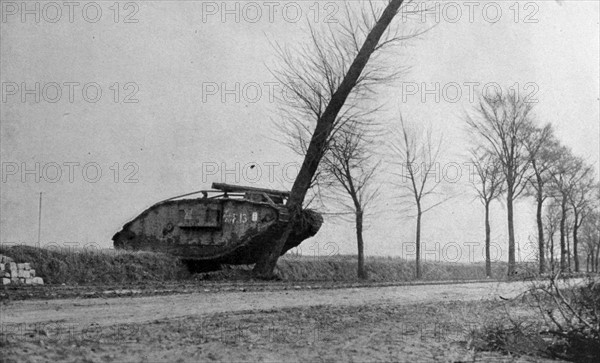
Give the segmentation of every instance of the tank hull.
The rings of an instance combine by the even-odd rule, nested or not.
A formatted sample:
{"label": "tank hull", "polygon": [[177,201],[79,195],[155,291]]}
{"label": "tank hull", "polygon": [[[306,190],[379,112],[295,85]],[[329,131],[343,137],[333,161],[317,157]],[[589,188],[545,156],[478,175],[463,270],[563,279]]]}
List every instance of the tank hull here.
{"label": "tank hull", "polygon": [[[204,261],[214,264],[251,264],[256,262],[266,245],[279,236],[287,224],[286,211],[283,206],[241,199],[225,198],[221,199],[203,198],[171,200],[156,204],[125,225],[113,238],[115,248],[120,249],[162,252],[192,260]],[[297,246],[304,240],[315,235],[323,222],[322,216],[313,211],[305,210],[300,221],[294,226],[293,231],[285,245],[282,253]]]}

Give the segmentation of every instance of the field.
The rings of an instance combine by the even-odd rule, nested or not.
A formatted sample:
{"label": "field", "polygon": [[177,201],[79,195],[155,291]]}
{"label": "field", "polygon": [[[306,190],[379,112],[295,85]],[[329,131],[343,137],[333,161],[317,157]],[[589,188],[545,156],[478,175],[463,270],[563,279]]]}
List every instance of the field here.
{"label": "field", "polygon": [[[18,262],[31,262],[40,276],[44,276],[44,281],[51,284],[122,285],[155,282],[182,281],[248,279],[250,266],[225,267],[225,270],[208,273],[191,274],[187,265],[175,257],[163,254],[146,252],[132,252],[112,249],[96,250],[67,249],[63,248],[43,249],[28,246],[0,247],[0,253],[13,257]],[[356,281],[356,256],[337,255],[333,256],[305,256],[285,255],[280,260],[276,269],[277,274],[285,281]],[[423,276],[421,281],[478,280],[485,279],[485,268],[483,263],[457,263],[424,261],[422,265]],[[406,282],[414,280],[414,262],[394,257],[367,257],[365,264],[370,282]],[[506,263],[493,263],[493,276],[504,278],[506,271]],[[523,263],[520,270],[525,273],[533,268]]]}
{"label": "field", "polygon": [[368,361],[546,361],[551,357],[542,349],[536,353],[535,347],[547,344],[546,340],[531,343],[521,339],[509,349],[482,349],[481,330],[485,326],[509,323],[512,319],[539,324],[530,302],[522,293],[530,289],[530,281],[469,281],[482,278],[483,265],[468,266],[431,264],[425,270],[430,281],[411,282],[411,262],[390,258],[370,258],[367,262],[372,280],[359,282],[354,277],[354,258],[344,256],[316,259],[290,256],[281,259],[278,272],[283,281],[265,283],[251,280],[245,267],[204,274],[192,274],[179,262],[168,256],[144,253],[42,251],[30,248],[18,247],[0,252],[16,258],[28,258],[51,284],[43,286],[5,287],[2,293],[2,335],[0,341],[3,359],[8,362],[79,361],[98,362],[117,361]]}

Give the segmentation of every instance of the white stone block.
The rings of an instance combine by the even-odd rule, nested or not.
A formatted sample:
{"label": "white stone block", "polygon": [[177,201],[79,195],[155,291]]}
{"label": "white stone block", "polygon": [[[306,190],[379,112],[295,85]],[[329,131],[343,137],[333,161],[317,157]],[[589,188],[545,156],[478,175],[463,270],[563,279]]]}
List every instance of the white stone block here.
{"label": "white stone block", "polygon": [[23,267],[22,269],[27,271],[28,270],[32,269],[31,268],[31,267],[30,263],[23,263],[23,265],[22,263]]}
{"label": "white stone block", "polygon": [[11,262],[6,265],[7,269],[7,270],[12,271],[17,271],[17,264],[13,262]]}
{"label": "white stone block", "polygon": [[44,283],[42,278],[40,277],[34,277],[30,280],[32,280],[32,284],[41,285],[45,284]]}
{"label": "white stone block", "polygon": [[36,271],[34,269],[30,269],[32,270],[29,270],[30,274],[31,277],[35,277]]}
{"label": "white stone block", "polygon": [[7,285],[11,283],[11,280],[8,278],[2,278],[2,283],[3,285]]}
{"label": "white stone block", "polygon": [[26,270],[20,270],[17,272],[17,276],[20,278],[30,278],[30,271]]}
{"label": "white stone block", "polygon": [[4,271],[5,269],[5,264],[4,263],[0,263],[0,271]]}

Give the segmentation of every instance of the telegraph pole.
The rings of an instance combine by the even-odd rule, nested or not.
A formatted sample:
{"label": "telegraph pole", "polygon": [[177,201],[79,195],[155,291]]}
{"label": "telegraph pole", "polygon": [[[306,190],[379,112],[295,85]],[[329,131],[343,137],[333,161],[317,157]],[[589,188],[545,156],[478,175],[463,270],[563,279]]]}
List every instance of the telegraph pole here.
{"label": "telegraph pole", "polygon": [[38,226],[38,248],[40,244],[41,232],[41,225],[42,207],[42,192],[40,192],[39,195],[39,207]]}

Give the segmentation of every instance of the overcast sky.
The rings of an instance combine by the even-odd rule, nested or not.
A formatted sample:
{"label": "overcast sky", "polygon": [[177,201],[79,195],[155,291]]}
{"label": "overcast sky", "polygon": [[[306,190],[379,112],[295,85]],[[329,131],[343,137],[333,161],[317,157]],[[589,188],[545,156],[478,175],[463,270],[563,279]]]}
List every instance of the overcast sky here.
{"label": "overcast sky", "polygon": [[[79,2],[71,8],[46,2],[28,2],[30,13],[21,8],[21,2],[2,2],[0,65],[2,86],[1,121],[1,241],[33,244],[37,242],[38,197],[43,192],[42,244],[72,242],[110,247],[112,235],[126,222],[159,200],[208,187],[213,181],[288,189],[300,159],[279,143],[272,122],[278,122],[277,104],[269,97],[280,89],[266,67],[278,65],[270,41],[292,46],[306,40],[307,21],[317,27],[343,16],[339,2],[227,2],[227,10],[218,2],[186,1],[120,2],[117,9],[113,1]],[[390,55],[398,64],[412,67],[399,82],[381,91],[380,99],[387,107],[381,118],[392,127],[401,112],[411,122],[432,126],[438,135],[443,135],[445,150],[440,161],[441,190],[458,195],[423,218],[423,240],[431,250],[451,242],[461,246],[464,260],[470,242],[483,243],[483,210],[469,185],[466,167],[456,183],[453,175],[444,175],[444,165],[463,164],[470,139],[465,131],[464,114],[473,107],[469,94],[493,83],[513,88],[537,101],[535,111],[538,123],[552,122],[561,141],[599,168],[599,6],[597,1],[471,2],[440,2],[437,12],[420,19],[395,18],[406,29],[419,29],[438,23],[431,30]],[[379,212],[368,224],[365,251],[369,255],[409,255],[409,243],[414,240],[414,220],[399,213],[395,188],[385,185]],[[301,245],[304,253],[332,253],[355,253],[353,224],[329,219],[317,236]],[[536,235],[532,199],[523,199],[517,206],[516,226],[523,257],[533,254],[523,246]],[[506,210],[497,202],[492,213],[492,239],[502,248],[506,247]],[[391,180],[392,175],[383,173],[381,180]],[[35,3],[41,7],[36,23]],[[484,258],[478,246],[476,259]],[[260,168],[246,168],[253,162]],[[221,169],[234,170],[224,175]]]}

